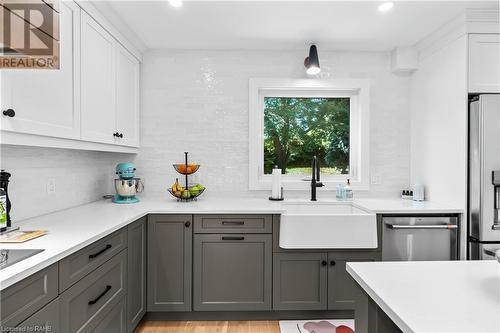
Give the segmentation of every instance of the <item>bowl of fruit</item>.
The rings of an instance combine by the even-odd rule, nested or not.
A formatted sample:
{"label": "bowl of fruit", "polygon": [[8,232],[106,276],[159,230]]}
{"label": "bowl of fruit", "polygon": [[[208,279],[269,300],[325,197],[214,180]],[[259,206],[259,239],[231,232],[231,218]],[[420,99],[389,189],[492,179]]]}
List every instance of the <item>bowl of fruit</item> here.
{"label": "bowl of fruit", "polygon": [[173,164],[173,166],[178,173],[185,175],[189,175],[194,173],[199,169],[200,165],[198,164]]}
{"label": "bowl of fruit", "polygon": [[190,185],[186,188],[180,185],[180,184],[177,179],[175,183],[173,184],[171,188],[168,189],[169,193],[171,194],[178,199],[182,201],[190,201],[195,199],[199,196],[204,192],[205,188],[204,186],[200,184],[196,184]]}

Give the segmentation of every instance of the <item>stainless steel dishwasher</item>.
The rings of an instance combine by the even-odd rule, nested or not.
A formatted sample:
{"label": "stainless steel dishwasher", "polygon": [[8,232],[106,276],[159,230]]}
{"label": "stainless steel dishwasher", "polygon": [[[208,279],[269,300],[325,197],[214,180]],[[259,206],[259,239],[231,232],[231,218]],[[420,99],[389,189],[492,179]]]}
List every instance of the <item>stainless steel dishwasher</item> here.
{"label": "stainless steel dishwasher", "polygon": [[382,218],[383,226],[382,261],[423,261],[446,260],[458,260],[458,217],[425,216],[421,217],[395,216],[386,216]]}

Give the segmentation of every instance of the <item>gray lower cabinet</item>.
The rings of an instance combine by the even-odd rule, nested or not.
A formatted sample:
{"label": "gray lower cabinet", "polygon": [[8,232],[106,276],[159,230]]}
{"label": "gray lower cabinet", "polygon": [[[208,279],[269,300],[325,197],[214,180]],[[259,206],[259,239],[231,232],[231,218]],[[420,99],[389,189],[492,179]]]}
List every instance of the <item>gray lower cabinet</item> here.
{"label": "gray lower cabinet", "polygon": [[379,253],[371,253],[347,251],[331,253],[275,253],[273,265],[273,310],[353,310],[365,313],[368,300],[362,290],[355,282],[346,270],[346,262],[365,261],[373,261],[378,259]]}
{"label": "gray lower cabinet", "polygon": [[194,238],[194,270],[193,293],[193,307],[195,311],[260,311],[271,310],[272,286],[272,234],[196,234]]}
{"label": "gray lower cabinet", "polygon": [[192,269],[192,215],[149,215],[147,228],[148,238],[147,311],[151,312],[158,311],[191,311]]}
{"label": "gray lower cabinet", "polygon": [[57,297],[58,293],[58,264],[56,263],[32,275],[0,292],[0,309],[1,313],[0,320],[0,326],[2,330],[6,330],[10,328],[16,327],[44,306]]}
{"label": "gray lower cabinet", "polygon": [[346,270],[346,262],[358,262],[375,261],[374,257],[363,253],[342,253],[338,254],[332,253],[328,253],[328,309],[335,310],[355,310],[357,303],[361,302],[366,303],[367,300],[365,294]]}
{"label": "gray lower cabinet", "polygon": [[61,332],[60,328],[59,305],[59,298],[56,298],[44,307],[38,311],[15,328],[14,332],[43,332],[47,333],[52,332],[56,333]]}
{"label": "gray lower cabinet", "polygon": [[327,280],[328,270],[326,253],[275,253],[273,257],[273,310],[323,310],[327,309]]}
{"label": "gray lower cabinet", "polygon": [[[127,251],[124,250],[103,264],[60,295],[61,332],[67,333],[82,332],[100,332],[96,329],[107,316],[110,310],[120,303],[125,304],[126,289],[127,283],[126,279],[127,273]],[[114,328],[113,332],[126,333],[126,320],[125,310],[123,310],[123,322]]]}
{"label": "gray lower cabinet", "polygon": [[147,254],[147,218],[143,217],[128,226],[127,257],[127,266],[128,274],[127,279],[128,283],[127,292],[127,322],[128,332],[132,332],[139,323],[146,312],[146,276]]}

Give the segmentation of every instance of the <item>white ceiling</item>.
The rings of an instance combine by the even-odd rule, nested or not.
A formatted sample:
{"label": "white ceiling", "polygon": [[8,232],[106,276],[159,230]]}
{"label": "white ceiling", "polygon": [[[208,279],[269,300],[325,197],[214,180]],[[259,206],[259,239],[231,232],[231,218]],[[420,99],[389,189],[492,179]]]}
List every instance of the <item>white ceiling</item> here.
{"label": "white ceiling", "polygon": [[182,8],[172,8],[166,0],[149,1],[131,0],[126,1],[108,0],[110,6],[123,21],[132,29],[148,48],[215,49],[302,49],[311,42],[316,42],[321,49],[340,50],[389,50],[395,47],[412,45],[462,13],[467,8],[498,8],[498,1],[398,1],[389,12],[382,13],[376,10],[381,1],[206,1],[185,1]]}

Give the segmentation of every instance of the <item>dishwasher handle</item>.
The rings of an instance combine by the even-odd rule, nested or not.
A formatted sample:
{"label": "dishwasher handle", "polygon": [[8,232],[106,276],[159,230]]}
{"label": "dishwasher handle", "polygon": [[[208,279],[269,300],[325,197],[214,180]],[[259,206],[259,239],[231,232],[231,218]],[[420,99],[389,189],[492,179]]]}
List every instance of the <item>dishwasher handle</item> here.
{"label": "dishwasher handle", "polygon": [[448,230],[452,229],[456,229],[459,227],[455,224],[434,224],[422,225],[424,224],[418,225],[412,225],[398,224],[388,223],[386,222],[385,224],[388,228],[393,229],[406,229],[404,230],[413,229],[448,229]]}

